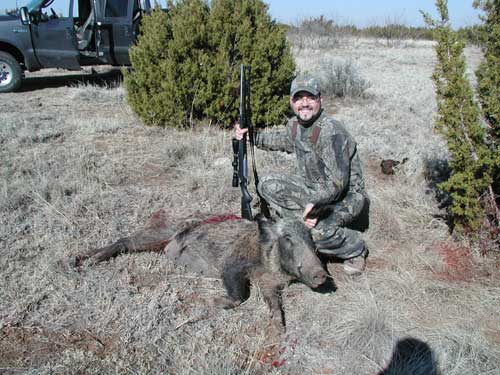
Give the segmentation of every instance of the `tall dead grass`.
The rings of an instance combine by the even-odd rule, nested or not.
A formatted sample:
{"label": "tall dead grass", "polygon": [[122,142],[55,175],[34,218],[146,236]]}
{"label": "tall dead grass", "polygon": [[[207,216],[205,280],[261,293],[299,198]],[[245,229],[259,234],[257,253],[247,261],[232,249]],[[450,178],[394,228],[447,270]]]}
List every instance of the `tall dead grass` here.
{"label": "tall dead grass", "polygon": [[[355,61],[361,75],[372,84],[365,100],[328,99],[326,110],[345,123],[358,142],[371,202],[370,227],[364,234],[370,250],[367,273],[355,279],[343,275],[339,263],[327,265],[337,288],[335,292],[317,292],[295,283],[283,293],[288,332],[279,338],[267,326],[268,309],[257,290],[244,305],[232,310],[221,310],[208,305],[208,300],[223,292],[221,281],[184,273],[159,254],[122,255],[103,264],[75,269],[72,263],[75,255],[124,237],[142,226],[153,212],[163,207],[172,222],[198,211],[204,213],[239,212],[239,189],[231,188],[231,133],[209,127],[183,132],[142,126],[127,106],[122,87],[85,85],[5,95],[0,114],[0,304],[0,369],[24,374],[114,374],[118,373],[237,374],[499,374],[500,351],[498,307],[500,303],[498,270],[492,260],[470,255],[473,267],[465,279],[447,259],[460,244],[454,244],[424,176],[427,160],[447,158],[442,141],[431,129],[435,108],[431,75],[434,62],[432,46],[424,43],[413,48],[380,48],[374,41],[354,40],[352,45],[343,45],[328,51],[304,50],[296,55],[301,70],[320,65],[321,60],[339,56],[348,61]],[[270,170],[290,171],[295,163],[293,155],[256,152],[260,173]],[[410,159],[392,176],[381,176],[379,166],[381,158]]]}

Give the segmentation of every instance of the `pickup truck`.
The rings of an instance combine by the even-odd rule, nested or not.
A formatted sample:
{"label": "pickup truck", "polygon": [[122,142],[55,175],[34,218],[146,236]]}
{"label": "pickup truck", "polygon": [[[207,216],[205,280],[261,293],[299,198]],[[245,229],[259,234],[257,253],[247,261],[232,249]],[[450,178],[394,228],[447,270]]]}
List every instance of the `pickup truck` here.
{"label": "pickup truck", "polygon": [[29,0],[26,4],[18,9],[7,11],[5,15],[0,15],[0,93],[15,91],[20,88],[25,71],[35,71],[45,68],[58,68],[78,71],[82,66],[95,65],[104,65],[125,66],[130,65],[129,48],[138,37],[141,18],[152,10],[150,0]]}

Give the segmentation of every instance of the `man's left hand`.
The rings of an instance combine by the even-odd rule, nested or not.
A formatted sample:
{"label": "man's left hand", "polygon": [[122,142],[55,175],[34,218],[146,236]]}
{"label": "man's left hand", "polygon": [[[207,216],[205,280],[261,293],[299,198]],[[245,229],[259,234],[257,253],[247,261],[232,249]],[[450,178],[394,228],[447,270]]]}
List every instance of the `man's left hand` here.
{"label": "man's left hand", "polygon": [[305,209],[303,213],[303,217],[304,223],[307,227],[311,229],[315,227],[318,221],[318,219],[316,218],[312,219],[307,217],[308,214],[314,206],[314,204],[310,203],[308,203],[305,207]]}

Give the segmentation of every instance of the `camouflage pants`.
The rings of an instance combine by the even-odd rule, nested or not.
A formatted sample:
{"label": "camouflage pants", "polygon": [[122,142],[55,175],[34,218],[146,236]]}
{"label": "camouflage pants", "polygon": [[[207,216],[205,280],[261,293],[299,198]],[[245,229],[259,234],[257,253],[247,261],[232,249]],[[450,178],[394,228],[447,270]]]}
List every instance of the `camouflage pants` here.
{"label": "camouflage pants", "polygon": [[[337,257],[341,259],[348,259],[361,255],[365,249],[365,244],[360,232],[346,227],[351,222],[357,217],[363,208],[365,197],[358,193],[348,193],[344,199],[333,206],[332,213],[327,217],[319,221],[312,231],[313,238],[320,253]],[[303,212],[306,204],[316,201],[318,196],[318,190],[302,177],[295,175],[271,174],[261,177],[258,187],[259,193],[268,203],[271,209],[280,217],[302,217]]]}

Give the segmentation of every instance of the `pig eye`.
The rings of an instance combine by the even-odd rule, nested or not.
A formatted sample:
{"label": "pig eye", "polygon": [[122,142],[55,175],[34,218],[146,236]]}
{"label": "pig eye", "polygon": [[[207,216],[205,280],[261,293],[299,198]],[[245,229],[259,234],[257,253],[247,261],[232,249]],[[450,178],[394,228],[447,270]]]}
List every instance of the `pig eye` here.
{"label": "pig eye", "polygon": [[289,247],[293,246],[293,242],[290,235],[285,235],[280,239],[280,243],[285,246],[288,247]]}

